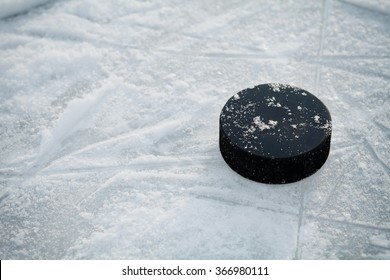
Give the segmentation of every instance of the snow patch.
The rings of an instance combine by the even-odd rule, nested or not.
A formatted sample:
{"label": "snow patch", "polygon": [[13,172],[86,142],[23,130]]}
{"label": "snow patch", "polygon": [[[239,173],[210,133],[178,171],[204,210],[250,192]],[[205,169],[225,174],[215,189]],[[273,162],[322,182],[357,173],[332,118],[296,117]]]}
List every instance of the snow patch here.
{"label": "snow patch", "polygon": [[280,85],[279,84],[271,83],[270,85],[273,91],[276,92],[280,92]]}
{"label": "snow patch", "polygon": [[277,102],[275,97],[269,97],[265,99],[270,103],[268,103],[268,107],[282,107],[280,103]]}
{"label": "snow patch", "polygon": [[118,84],[120,87],[121,80],[115,77],[106,80],[101,88],[81,98],[76,98],[69,102],[67,108],[60,116],[52,129],[42,129],[42,138],[40,146],[39,158],[53,150],[57,149],[65,138],[76,131],[85,127],[85,119],[90,113],[98,108],[100,103],[102,102],[105,96],[115,91],[118,91]]}
{"label": "snow patch", "polygon": [[260,116],[256,116],[253,120],[253,121],[257,128],[258,128],[262,131],[266,129],[274,129],[278,122],[274,120],[269,120],[267,124],[262,121],[261,122]]}

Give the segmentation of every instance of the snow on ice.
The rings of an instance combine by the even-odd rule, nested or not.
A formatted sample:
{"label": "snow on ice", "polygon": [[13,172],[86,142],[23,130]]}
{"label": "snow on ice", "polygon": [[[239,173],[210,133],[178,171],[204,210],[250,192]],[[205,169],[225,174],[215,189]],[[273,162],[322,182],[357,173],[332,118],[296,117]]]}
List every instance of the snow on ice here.
{"label": "snow on ice", "polygon": [[[0,0],[0,259],[346,259],[390,259],[390,46],[390,6],[387,0],[261,1],[103,1],[83,0],[54,1]],[[310,91],[323,101],[332,114],[333,126],[331,150],[327,162],[316,174],[296,183],[284,185],[265,185],[242,178],[229,168],[220,155],[218,145],[218,123],[220,111],[227,100],[241,90],[263,83],[292,84]],[[273,128],[276,123],[263,124]]]}

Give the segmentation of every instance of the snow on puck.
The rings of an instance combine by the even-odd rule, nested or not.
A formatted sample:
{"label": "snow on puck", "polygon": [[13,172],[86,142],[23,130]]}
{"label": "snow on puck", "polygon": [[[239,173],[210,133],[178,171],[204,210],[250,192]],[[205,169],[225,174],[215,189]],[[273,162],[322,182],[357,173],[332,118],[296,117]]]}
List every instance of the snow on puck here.
{"label": "snow on puck", "polygon": [[310,93],[302,89],[282,84],[262,84],[253,88],[242,90],[229,99],[223,108],[220,116],[219,137],[219,143],[221,154],[228,165],[239,174],[249,179],[263,183],[278,184],[295,182],[313,174],[324,164],[329,154],[332,128],[331,116],[328,110],[320,100]]}

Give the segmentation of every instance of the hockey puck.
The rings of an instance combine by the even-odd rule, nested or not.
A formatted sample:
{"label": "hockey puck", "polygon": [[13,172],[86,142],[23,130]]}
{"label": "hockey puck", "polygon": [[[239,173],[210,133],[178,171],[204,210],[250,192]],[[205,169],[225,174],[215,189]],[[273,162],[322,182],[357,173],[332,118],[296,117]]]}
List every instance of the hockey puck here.
{"label": "hockey puck", "polygon": [[296,182],[315,173],[325,162],[329,154],[332,128],[331,116],[325,105],[316,97],[303,89],[281,84],[262,84],[249,89],[242,90],[229,99],[223,108],[220,115],[219,136],[219,145],[222,156],[228,165],[235,171],[246,178],[262,183],[279,184]]}

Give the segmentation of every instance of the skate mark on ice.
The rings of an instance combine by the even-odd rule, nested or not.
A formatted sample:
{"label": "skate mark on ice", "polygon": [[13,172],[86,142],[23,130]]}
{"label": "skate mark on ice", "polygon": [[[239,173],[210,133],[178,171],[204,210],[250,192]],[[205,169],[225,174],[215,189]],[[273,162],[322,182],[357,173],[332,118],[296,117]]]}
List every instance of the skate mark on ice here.
{"label": "skate mark on ice", "polygon": [[153,125],[143,128],[117,135],[107,139],[97,142],[88,145],[80,149],[71,152],[54,161],[55,162],[63,158],[80,155],[84,153],[87,153],[92,151],[114,146],[117,145],[125,145],[134,149],[136,149],[136,145],[148,140],[152,140],[152,142],[156,142],[165,136],[174,132],[184,126],[183,119],[181,117],[174,119],[166,119],[158,122]]}
{"label": "skate mark on ice", "polygon": [[356,146],[358,146],[358,143],[350,142],[343,142],[339,144],[334,144],[331,148],[331,152],[336,154],[340,152],[343,152],[343,150],[355,147]]}
{"label": "skate mark on ice", "polygon": [[[117,22],[125,19],[132,15],[144,14],[148,12],[155,11],[156,11],[162,7],[158,6],[149,6],[151,7],[147,7],[141,8],[140,7],[134,8],[132,6],[131,12],[106,20],[102,21],[100,19],[100,21],[95,18],[89,17],[85,15],[87,14],[80,14],[70,13],[70,14],[79,18],[82,19],[95,23],[100,24],[106,24],[115,23]],[[133,21],[129,24],[133,25]]]}
{"label": "skate mark on ice", "polygon": [[[381,60],[390,59],[390,56],[386,55],[341,55],[334,54],[330,55],[321,55],[322,61],[326,61],[332,62],[342,60]],[[309,56],[307,56],[306,59],[310,60],[313,59]]]}
{"label": "skate mark on ice", "polygon": [[20,163],[18,162],[14,165],[8,166],[8,168],[2,169],[0,169],[0,177],[3,178],[7,179],[10,178],[20,176],[23,174],[19,171],[11,169],[11,168],[15,168],[19,167],[16,165]]}
{"label": "skate mark on ice", "polygon": [[[326,207],[328,206],[330,201],[334,196],[336,192],[342,183],[343,181],[341,180],[343,177],[346,171],[351,169],[351,164],[344,164],[342,170],[341,168],[340,174],[335,180],[336,184],[332,187],[330,192],[327,196],[323,203],[322,203],[318,212],[320,216],[323,212],[324,212]],[[349,159],[349,162],[353,162],[353,160]]]}
{"label": "skate mark on ice", "polygon": [[81,149],[74,150],[70,153],[64,155],[54,160],[48,165],[43,168],[42,171],[49,168],[53,164],[61,160],[86,153],[90,153],[96,150],[104,149],[108,150],[113,146],[125,146],[127,151],[136,150],[137,148],[137,144],[147,145],[151,145],[156,143],[165,137],[169,140],[169,136],[175,133],[199,117],[205,110],[204,108],[196,111],[190,116],[178,113],[170,117],[126,133],[120,134],[104,140],[90,144],[81,148]]}
{"label": "skate mark on ice", "polygon": [[12,9],[8,13],[4,11],[0,13],[0,20],[12,20],[18,17],[27,15],[29,13],[34,10],[36,10],[42,8],[48,9],[52,6],[53,6],[55,1],[57,0],[41,0],[41,1],[34,3],[28,3],[27,1],[21,4],[19,2],[19,6],[17,6]]}
{"label": "skate mark on ice", "polygon": [[246,5],[246,7],[241,7],[243,12],[239,13],[239,16],[237,16],[237,13],[224,13],[220,15],[211,17],[207,20],[201,22],[192,26],[189,30],[185,30],[186,33],[195,34],[206,37],[210,39],[214,39],[214,36],[218,34],[222,30],[241,22],[251,16],[258,15],[259,11],[253,11],[253,9],[250,5]]}
{"label": "skate mark on ice", "polygon": [[366,138],[364,138],[363,142],[365,147],[374,159],[381,164],[384,170],[387,174],[389,177],[390,175],[390,168],[377,154],[375,150]]}
{"label": "skate mark on ice", "polygon": [[368,244],[372,247],[384,250],[386,250],[390,251],[390,247],[383,246],[383,245],[372,243]]}
{"label": "skate mark on ice", "polygon": [[[115,174],[106,180],[106,182],[95,190],[78,201],[75,205],[76,208],[80,208],[84,203],[91,204],[89,203],[92,199],[96,199],[99,197],[110,197],[110,194],[115,195],[115,191],[119,190],[124,192],[124,190],[129,191],[133,189],[136,182],[146,180],[144,179],[153,180],[161,180],[159,179],[169,180],[176,183],[181,182],[189,183],[190,182],[196,182],[198,177],[195,175],[183,174],[179,174],[171,172],[166,172],[162,173],[160,172],[156,173],[145,171],[141,171],[125,170]],[[104,196],[100,193],[106,190],[109,190],[109,193]],[[123,185],[119,184],[122,182],[126,183]]]}
{"label": "skate mark on ice", "polygon": [[218,59],[224,58],[225,59],[271,59],[280,58],[280,56],[274,55],[266,54],[250,53],[244,54],[246,53],[236,53],[216,52],[208,52],[204,53],[199,53],[200,56],[209,58]]}
{"label": "skate mark on ice", "polygon": [[390,233],[390,228],[386,227],[377,226],[363,223],[359,222],[354,222],[346,220],[339,220],[335,219],[327,218],[320,216],[308,214],[309,215],[306,215],[307,218],[316,220],[321,221],[329,222],[330,223],[342,225],[346,226],[350,226],[358,228],[362,228],[372,230],[377,230],[386,232]]}
{"label": "skate mark on ice", "polygon": [[[323,0],[321,7],[321,27],[319,36],[318,51],[317,49],[316,59],[315,84],[315,92],[318,93],[320,80],[321,69],[321,65],[319,62],[321,59],[323,52],[324,43],[325,39],[325,31],[327,22],[328,14],[328,0]],[[302,188],[300,196],[300,200],[299,217],[296,236],[296,246],[294,256],[295,259],[301,259],[301,251],[300,244],[302,236],[302,225],[304,217],[304,213],[305,209],[304,208],[306,192],[306,188],[300,182],[299,184]]]}
{"label": "skate mark on ice", "polygon": [[374,119],[374,123],[381,131],[382,132],[388,137],[390,137],[390,128],[381,123]]}
{"label": "skate mark on ice", "polygon": [[306,188],[304,184],[303,187],[301,182],[299,182],[299,187],[303,189],[301,189],[300,198],[300,203],[298,217],[298,223],[296,235],[296,245],[294,255],[294,259],[300,259],[301,257],[301,250],[300,245],[302,237],[302,225],[304,217],[304,210],[305,212],[304,206],[305,202]]}
{"label": "skate mark on ice", "polygon": [[378,8],[368,4],[358,3],[354,3],[349,1],[343,0],[338,0],[339,2],[343,4],[347,7],[348,6],[358,10],[364,11],[366,15],[374,19],[378,20],[378,16],[383,17],[386,21],[390,21],[390,12],[385,10],[378,9]]}
{"label": "skate mark on ice", "polygon": [[380,234],[376,235],[372,235],[369,239],[369,245],[374,248],[387,251],[390,251],[390,241],[387,235],[388,234]]}
{"label": "skate mark on ice", "polygon": [[4,194],[0,197],[0,206],[3,202],[9,195],[10,195],[8,192]]}
{"label": "skate mark on ice", "polygon": [[194,193],[190,193],[190,195],[198,199],[203,199],[221,203],[231,206],[235,206],[252,208],[263,211],[272,212],[278,214],[283,214],[292,216],[296,217],[297,213],[286,211],[279,209],[275,209],[268,207],[263,207],[251,204],[239,202],[237,201],[227,199],[220,197],[215,196],[198,194]]}
{"label": "skate mark on ice", "polygon": [[121,171],[126,170],[142,169],[147,168],[162,169],[177,168],[189,166],[195,166],[214,165],[222,162],[222,160],[217,157],[190,157],[192,158],[182,159],[178,158],[177,160],[164,160],[149,162],[142,162],[144,163],[136,162],[122,165],[106,166],[87,167],[77,168],[68,168],[64,170],[44,170],[40,173],[43,175],[59,175],[84,173],[105,172]]}
{"label": "skate mark on ice", "polygon": [[325,31],[327,23],[328,15],[328,0],[324,0],[322,1],[321,14],[321,26],[319,40],[319,44],[316,57],[316,61],[315,82],[315,93],[318,93],[319,87],[320,78],[321,70],[322,68],[320,63],[319,63],[322,57],[325,38]]}
{"label": "skate mark on ice", "polygon": [[377,71],[373,68],[368,71],[365,69],[360,68],[362,67],[350,67],[351,64],[347,63],[348,64],[344,64],[339,60],[335,61],[331,60],[327,60],[321,59],[318,63],[325,65],[330,68],[334,68],[337,69],[354,74],[355,75],[357,74],[362,76],[362,78],[372,77],[375,78],[382,78],[388,80],[390,79],[390,75],[388,75],[382,72],[378,71]]}
{"label": "skate mark on ice", "polygon": [[[57,34],[52,34],[46,31],[33,30],[35,31],[16,32],[15,34],[29,38],[44,40],[55,42],[62,42],[72,44],[78,43],[81,44],[86,43],[90,44],[95,48],[100,49],[113,47],[117,47],[124,50],[128,49],[140,51],[145,51],[145,49],[141,47],[136,45],[128,44],[126,42],[122,43],[118,42],[115,38],[110,38],[106,36],[101,40],[101,34],[89,34],[89,37],[76,35],[77,34],[71,34],[74,36],[65,36]],[[27,44],[28,42],[24,43]]]}

